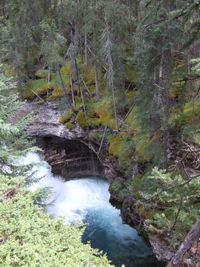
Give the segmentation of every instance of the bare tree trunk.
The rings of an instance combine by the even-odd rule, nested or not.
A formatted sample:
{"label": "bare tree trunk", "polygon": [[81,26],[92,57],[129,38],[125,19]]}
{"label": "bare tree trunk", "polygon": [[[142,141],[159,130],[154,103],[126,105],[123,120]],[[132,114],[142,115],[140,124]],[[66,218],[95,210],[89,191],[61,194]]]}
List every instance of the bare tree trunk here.
{"label": "bare tree trunk", "polygon": [[106,70],[107,74],[108,84],[112,94],[113,105],[114,113],[116,128],[117,132],[119,130],[117,113],[117,109],[115,93],[114,78],[114,71],[112,55],[112,42],[110,36],[109,26],[107,22],[107,20],[105,20],[106,24],[106,26],[103,32],[102,36],[104,51],[104,55],[106,66]]}
{"label": "bare tree trunk", "polygon": [[100,154],[103,144],[106,134],[107,128],[109,127],[106,126],[104,130],[103,134],[100,145],[98,152],[98,156]]}
{"label": "bare tree trunk", "polygon": [[114,84],[112,81],[111,86],[112,93],[113,103],[114,113],[115,119],[116,129],[118,132],[119,128],[118,123],[117,111],[116,104],[115,91]]}
{"label": "bare tree trunk", "polygon": [[[96,98],[98,101],[100,96],[99,83],[99,75],[97,66],[97,62],[98,60],[97,55],[94,55],[95,63],[95,80],[96,94]],[[96,19],[94,23],[93,38],[93,44],[95,48],[96,51],[97,43],[97,33],[96,35],[97,29],[97,24]],[[95,16],[98,16],[97,11],[97,0],[94,1],[95,9],[94,7]]]}
{"label": "bare tree trunk", "polygon": [[181,245],[180,246],[178,250],[173,257],[167,267],[178,267],[182,266],[183,262],[183,258],[185,254],[189,251],[194,243],[199,240],[200,236],[200,219],[197,220],[197,221],[192,227],[190,231],[187,235],[185,239]]}
{"label": "bare tree trunk", "polygon": [[82,77],[82,81],[84,86],[87,91],[88,94],[91,98],[91,94],[87,85],[83,78]]}
{"label": "bare tree trunk", "polygon": [[85,33],[84,40],[85,38],[84,42],[85,54],[85,63],[87,66],[88,62],[88,42],[87,33]]}
{"label": "bare tree trunk", "polygon": [[72,97],[72,101],[74,105],[75,104],[74,93],[73,87],[72,76],[71,71],[70,73],[70,85]]}
{"label": "bare tree trunk", "polygon": [[49,65],[48,70],[48,75],[47,79],[48,81],[47,80],[48,84],[49,85],[51,78],[51,67]]}
{"label": "bare tree trunk", "polygon": [[[159,71],[159,84],[161,89],[160,92],[162,105],[161,109],[162,111],[161,118],[161,122],[163,130],[163,142],[164,158],[163,167],[167,169],[168,163],[168,154],[170,139],[169,127],[168,122],[170,110],[169,112],[170,105],[169,96],[170,79],[172,74],[172,58],[171,51],[170,47],[164,51],[162,51],[161,59]],[[165,42],[165,40],[162,41]]]}
{"label": "bare tree trunk", "polygon": [[99,83],[98,70],[96,64],[95,65],[95,80],[96,94],[96,98],[98,101],[100,96]]}
{"label": "bare tree trunk", "polygon": [[85,116],[86,118],[86,109],[85,105],[84,96],[81,85],[79,91],[80,89],[80,93],[83,105],[83,108]]}
{"label": "bare tree trunk", "polygon": [[84,95],[82,90],[80,78],[78,65],[76,59],[77,58],[72,59],[74,60],[74,68],[76,79],[78,85],[79,93],[80,93],[83,105],[84,113],[86,118],[86,110],[85,106]]}
{"label": "bare tree trunk", "polygon": [[68,97],[67,91],[67,87],[66,87],[64,82],[60,71],[60,67],[58,65],[57,70],[57,72],[60,79],[61,86],[65,95],[66,99],[67,105],[71,105],[71,102]]}
{"label": "bare tree trunk", "polygon": [[49,88],[51,77],[51,68],[49,65],[48,70],[47,81],[48,85],[47,96],[47,100],[49,96]]}

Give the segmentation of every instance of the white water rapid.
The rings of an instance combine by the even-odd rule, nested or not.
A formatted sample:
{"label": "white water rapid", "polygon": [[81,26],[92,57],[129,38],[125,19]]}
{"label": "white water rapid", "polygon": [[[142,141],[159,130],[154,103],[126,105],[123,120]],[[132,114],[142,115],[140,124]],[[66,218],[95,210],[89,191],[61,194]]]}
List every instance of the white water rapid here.
{"label": "white water rapid", "polygon": [[51,194],[47,202],[53,202],[48,208],[49,213],[55,217],[64,216],[66,224],[72,224],[76,223],[81,224],[86,224],[86,229],[83,238],[83,242],[87,242],[90,241],[92,246],[104,251],[117,267],[123,264],[128,267],[154,267],[159,266],[152,254],[151,250],[143,242],[134,229],[122,223],[119,210],[115,209],[109,202],[109,194],[108,189],[109,185],[106,180],[94,177],[90,178],[74,179],[66,182],[60,177],[53,176],[51,169],[47,162],[43,161],[39,155],[35,153],[28,153],[25,157],[20,160],[20,164],[25,165],[33,164],[31,171],[35,179],[41,178],[31,186],[30,190],[34,190],[38,188],[51,188]]}

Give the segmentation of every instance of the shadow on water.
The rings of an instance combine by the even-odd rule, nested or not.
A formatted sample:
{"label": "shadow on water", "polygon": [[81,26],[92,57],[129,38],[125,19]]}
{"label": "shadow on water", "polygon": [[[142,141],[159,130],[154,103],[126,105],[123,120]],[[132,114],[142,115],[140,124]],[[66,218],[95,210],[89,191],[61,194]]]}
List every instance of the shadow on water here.
{"label": "shadow on water", "polygon": [[147,247],[146,245],[138,235],[136,231],[128,226],[121,223],[121,218],[119,217],[117,212],[113,214],[105,210],[96,210],[88,210],[85,220],[86,225],[86,229],[82,239],[84,243],[89,241],[93,248],[97,248],[101,250],[106,253],[108,258],[112,261],[115,266],[119,267],[123,264],[127,267],[164,267],[165,265],[157,261],[155,257],[152,252],[151,248]]}
{"label": "shadow on water", "polygon": [[74,224],[79,223],[86,224],[86,229],[82,239],[83,243],[90,242],[92,247],[103,251],[113,263],[117,267],[123,264],[127,267],[163,267],[164,265],[156,260],[151,250],[138,235],[136,230],[122,223],[119,210],[118,210],[111,205],[109,201],[110,196],[108,190],[109,184],[106,180],[95,177],[91,178],[74,179],[66,182],[61,177],[57,177],[52,174],[51,168],[46,162],[42,161],[39,155],[35,153],[28,153],[26,157],[21,160],[23,165],[26,165],[32,163],[34,166],[32,170],[34,173],[35,178],[42,178],[38,183],[34,184],[32,190],[39,188],[49,187],[53,190],[48,201],[54,200],[53,205],[49,206],[48,211],[55,217],[64,216],[66,224]]}

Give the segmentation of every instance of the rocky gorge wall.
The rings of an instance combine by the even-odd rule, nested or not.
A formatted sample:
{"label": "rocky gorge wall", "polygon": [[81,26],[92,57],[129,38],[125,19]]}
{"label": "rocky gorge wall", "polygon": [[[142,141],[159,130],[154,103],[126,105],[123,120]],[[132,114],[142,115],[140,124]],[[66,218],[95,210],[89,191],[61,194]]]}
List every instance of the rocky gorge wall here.
{"label": "rocky gorge wall", "polygon": [[[35,138],[37,145],[43,150],[45,159],[52,167],[52,171],[54,174],[63,176],[67,180],[77,177],[84,177],[93,176],[106,177],[110,183],[110,201],[112,205],[120,209],[123,222],[135,228],[139,229],[144,232],[145,227],[134,205],[134,197],[131,191],[131,187],[128,180],[122,176],[114,162],[107,156],[99,158],[98,151],[100,147],[89,138],[89,133],[84,131],[78,125],[72,130],[68,129],[58,121],[61,115],[57,108],[57,104],[39,104],[32,102],[27,102],[15,117],[15,120],[19,119],[27,114],[31,112],[34,113],[33,119],[29,124],[26,129],[29,136]],[[172,256],[165,254],[170,252],[164,248],[157,249],[159,241],[151,242],[150,239],[151,246],[152,245],[159,260],[165,260]],[[149,241],[149,240],[147,235],[145,240]]]}
{"label": "rocky gorge wall", "polygon": [[27,131],[28,135],[36,139],[36,144],[44,150],[45,159],[52,167],[53,174],[61,175],[66,179],[71,179],[75,177],[93,176],[106,177],[110,182],[110,189],[109,189],[111,196],[110,201],[113,205],[121,210],[122,220],[133,227],[140,225],[143,225],[133,205],[134,201],[128,185],[128,181],[117,171],[118,169],[114,162],[107,156],[99,158],[98,151],[100,147],[89,138],[89,133],[82,130],[77,124],[74,130],[67,129],[66,127],[59,122],[60,114],[57,103],[41,104],[27,102],[16,116],[15,119],[22,117],[31,112],[34,114],[34,118],[28,126]]}
{"label": "rocky gorge wall", "polygon": [[67,180],[74,178],[93,176],[97,176],[104,177],[105,175],[103,166],[99,160],[96,154],[84,144],[77,140],[68,140],[64,138],[57,137],[51,136],[47,136],[41,137],[41,136],[36,138],[37,142],[36,142],[39,147],[43,149],[46,161],[51,165],[53,174],[57,175],[61,175],[63,177]]}

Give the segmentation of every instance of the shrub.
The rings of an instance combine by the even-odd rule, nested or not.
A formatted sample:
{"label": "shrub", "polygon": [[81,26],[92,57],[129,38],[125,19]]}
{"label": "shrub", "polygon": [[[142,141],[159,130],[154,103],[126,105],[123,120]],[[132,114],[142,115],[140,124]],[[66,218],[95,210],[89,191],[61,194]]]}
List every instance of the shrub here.
{"label": "shrub", "polygon": [[24,178],[20,177],[12,177],[0,175],[0,212],[1,216],[0,227],[0,237],[1,241],[0,246],[1,255],[0,260],[0,266],[39,266],[43,267],[47,266],[51,267],[60,266],[74,267],[81,266],[103,266],[101,267],[111,266],[105,256],[104,256],[98,251],[91,248],[89,244],[81,244],[81,237],[84,229],[81,229],[75,226],[68,226],[64,224],[63,219],[58,219],[52,220],[49,215],[43,213],[42,209],[33,204],[36,198],[37,200],[37,192],[33,193],[24,189],[25,183]]}

